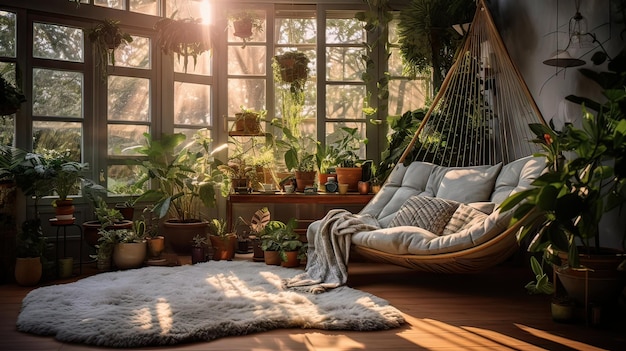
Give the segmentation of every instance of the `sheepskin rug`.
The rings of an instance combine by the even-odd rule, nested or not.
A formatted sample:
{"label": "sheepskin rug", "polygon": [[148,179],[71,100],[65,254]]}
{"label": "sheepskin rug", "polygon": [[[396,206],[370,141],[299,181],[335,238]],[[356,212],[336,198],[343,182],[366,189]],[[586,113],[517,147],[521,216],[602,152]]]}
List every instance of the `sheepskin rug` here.
{"label": "sheepskin rug", "polygon": [[319,294],[300,293],[283,288],[281,279],[290,278],[303,271],[247,261],[213,261],[205,263],[173,267],[147,267],[139,269],[98,274],[72,283],[43,287],[31,291],[24,299],[17,323],[18,330],[43,335],[54,335],[59,341],[114,347],[133,347],[153,345],[169,345],[183,342],[206,341],[227,336],[241,335],[281,328],[300,328],[367,331],[394,328],[405,322],[402,314],[384,300],[370,294],[344,286]]}

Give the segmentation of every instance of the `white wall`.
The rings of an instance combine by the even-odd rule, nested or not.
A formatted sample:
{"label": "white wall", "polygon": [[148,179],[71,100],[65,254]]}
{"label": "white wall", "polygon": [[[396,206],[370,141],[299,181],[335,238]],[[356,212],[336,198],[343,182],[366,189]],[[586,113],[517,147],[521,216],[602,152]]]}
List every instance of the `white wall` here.
{"label": "white wall", "polygon": [[[569,50],[572,55],[588,62],[584,66],[562,70],[541,63],[548,58],[558,49],[564,49],[569,41],[568,28],[569,19],[576,13],[574,0],[490,0],[489,6],[510,55],[520,71],[546,121],[553,119],[557,127],[562,125],[563,121],[576,123],[580,121],[581,107],[565,100],[565,96],[572,94],[589,97],[600,100],[600,88],[594,83],[581,75],[577,70],[582,67],[600,71],[606,70],[606,63],[601,66],[594,66],[590,61],[591,56],[597,49]],[[587,20],[589,31],[595,33],[612,58],[624,47],[624,42],[620,37],[620,32],[625,25],[616,22],[621,19],[615,11],[613,1],[607,0],[580,0],[580,12]],[[614,213],[601,224],[603,245],[619,248],[626,223],[624,214],[620,218]],[[557,34],[557,23],[559,30]]]}

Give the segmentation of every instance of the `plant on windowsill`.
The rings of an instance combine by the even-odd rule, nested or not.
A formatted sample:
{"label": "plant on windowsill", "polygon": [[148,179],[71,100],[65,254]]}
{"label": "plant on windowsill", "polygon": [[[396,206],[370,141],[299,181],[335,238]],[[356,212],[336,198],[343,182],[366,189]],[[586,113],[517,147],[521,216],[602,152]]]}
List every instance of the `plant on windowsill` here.
{"label": "plant on windowsill", "polygon": [[315,180],[316,170],[315,172],[316,161],[315,157],[316,141],[310,137],[305,135],[295,136],[291,128],[284,124],[284,120],[274,119],[272,125],[282,130],[282,134],[283,138],[276,140],[276,144],[280,150],[284,150],[284,161],[288,170],[295,171],[295,178],[298,192],[303,192],[306,186],[311,186],[315,184]]}
{"label": "plant on windowsill", "polygon": [[107,75],[107,66],[109,62],[113,65],[115,65],[115,55],[114,51],[121,45],[130,43],[134,40],[129,33],[121,31],[119,27],[120,21],[109,19],[104,19],[88,31],[88,37],[94,47],[96,62],[96,66],[99,70],[101,79],[105,80]]}
{"label": "plant on windowsill", "polygon": [[261,120],[263,120],[266,115],[267,111],[263,110],[257,111],[253,109],[247,108],[241,105],[241,112],[235,113],[235,118],[234,131],[230,132],[229,135],[234,136],[259,136],[263,135],[261,128]]}
{"label": "plant on windowsill", "polygon": [[329,146],[335,150],[335,156],[337,179],[338,183],[348,184],[348,191],[358,191],[358,182],[362,180],[362,170],[359,164],[360,161],[357,152],[361,146],[367,144],[368,140],[360,138],[358,129],[356,128],[342,127],[339,137]]}
{"label": "plant on windowsill", "polygon": [[189,57],[193,58],[195,68],[198,56],[212,48],[211,30],[209,26],[202,23],[200,18],[196,18],[174,19],[176,12],[171,18],[163,18],[157,21],[154,27],[158,33],[157,40],[159,46],[164,54],[168,55],[172,53],[176,54],[179,61],[182,56],[184,71],[187,72]]}
{"label": "plant on windowsill", "polygon": [[145,143],[133,148],[136,152],[145,157],[137,161],[143,169],[142,176],[135,185],[141,188],[149,182],[153,182],[153,187],[142,194],[136,201],[153,203],[152,211],[158,218],[165,219],[163,231],[167,246],[172,248],[178,254],[189,255],[191,250],[189,244],[194,236],[201,232],[206,232],[208,224],[206,210],[215,207],[218,193],[225,197],[229,194],[230,188],[225,186],[225,176],[217,167],[222,163],[213,155],[226,147],[226,144],[212,150],[212,140],[207,135],[209,130],[203,129],[195,133],[192,140],[183,146],[187,136],[181,133],[163,134],[160,139],[153,139],[150,134],[144,133]]}
{"label": "plant on windowsill", "polygon": [[243,46],[244,48],[248,40],[253,37],[254,34],[263,32],[263,26],[264,20],[256,11],[247,10],[231,13],[228,16],[228,21],[232,24],[234,31],[233,35],[242,39],[243,41]]}

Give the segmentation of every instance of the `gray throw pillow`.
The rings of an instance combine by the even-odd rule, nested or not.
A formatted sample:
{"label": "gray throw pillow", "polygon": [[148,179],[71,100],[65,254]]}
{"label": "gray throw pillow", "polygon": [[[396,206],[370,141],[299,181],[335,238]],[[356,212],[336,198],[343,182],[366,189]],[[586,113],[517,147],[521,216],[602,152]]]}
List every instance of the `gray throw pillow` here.
{"label": "gray throw pillow", "polygon": [[414,226],[422,228],[436,235],[441,235],[445,226],[459,205],[459,202],[425,196],[412,196],[401,206],[394,218],[390,222],[389,227],[402,226]]}

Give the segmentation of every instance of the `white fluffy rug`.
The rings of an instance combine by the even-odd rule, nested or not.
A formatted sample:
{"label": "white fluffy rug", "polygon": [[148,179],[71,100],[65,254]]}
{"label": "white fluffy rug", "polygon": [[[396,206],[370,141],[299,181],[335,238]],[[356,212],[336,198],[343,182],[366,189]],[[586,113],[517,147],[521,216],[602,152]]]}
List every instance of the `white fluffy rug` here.
{"label": "white fluffy rug", "polygon": [[175,267],[153,267],[100,274],[72,283],[39,288],[32,291],[24,298],[17,324],[18,330],[43,335],[54,335],[57,340],[113,347],[132,347],[152,345],[163,345],[214,339],[225,336],[240,335],[280,328],[304,328],[353,330],[366,331],[397,327],[405,321],[400,312],[386,301],[370,294],[346,287],[342,287],[320,294],[301,293],[283,289],[281,279],[292,277],[303,271],[245,261],[213,261],[205,263]]}

